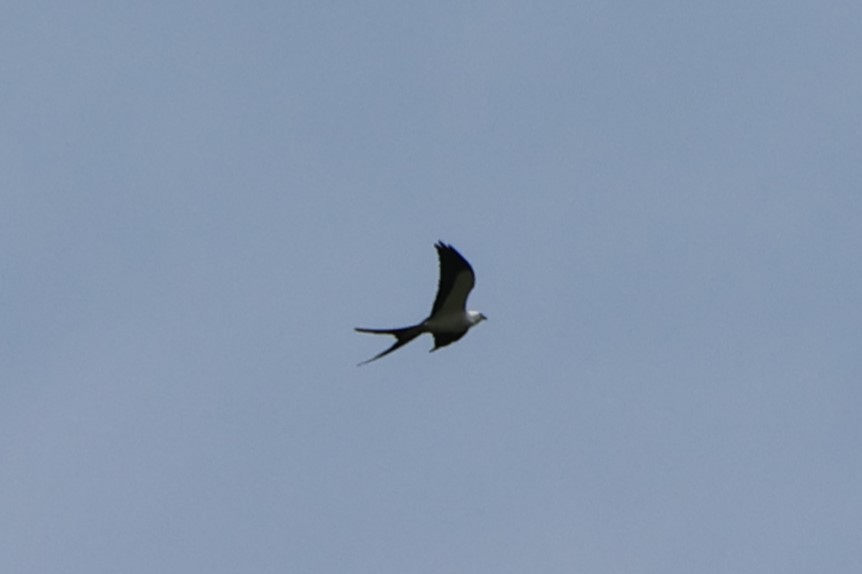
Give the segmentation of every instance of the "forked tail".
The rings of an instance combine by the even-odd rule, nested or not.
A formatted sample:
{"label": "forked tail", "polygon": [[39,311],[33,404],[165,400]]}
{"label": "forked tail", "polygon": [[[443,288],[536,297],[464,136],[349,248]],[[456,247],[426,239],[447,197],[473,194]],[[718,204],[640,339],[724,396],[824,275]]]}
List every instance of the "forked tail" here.
{"label": "forked tail", "polygon": [[410,342],[426,331],[422,324],[416,325],[402,328],[390,329],[355,328],[356,332],[365,333],[387,335],[395,336],[397,340],[392,346],[375,356],[358,364],[358,366],[364,365],[380,358],[396,350]]}

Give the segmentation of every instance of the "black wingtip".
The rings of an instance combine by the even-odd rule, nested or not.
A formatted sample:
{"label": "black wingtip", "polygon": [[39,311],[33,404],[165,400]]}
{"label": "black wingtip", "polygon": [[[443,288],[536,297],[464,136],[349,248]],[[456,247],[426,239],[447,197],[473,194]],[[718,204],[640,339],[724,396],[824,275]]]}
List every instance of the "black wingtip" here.
{"label": "black wingtip", "polygon": [[457,250],[450,244],[448,244],[442,241],[438,241],[435,243],[435,247],[439,252],[446,251],[453,251],[457,252]]}

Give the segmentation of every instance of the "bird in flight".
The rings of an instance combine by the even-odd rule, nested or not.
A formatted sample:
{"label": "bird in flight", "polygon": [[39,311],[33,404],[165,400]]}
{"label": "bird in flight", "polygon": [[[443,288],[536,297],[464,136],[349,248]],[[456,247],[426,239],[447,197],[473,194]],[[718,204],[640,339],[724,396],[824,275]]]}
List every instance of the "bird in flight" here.
{"label": "bird in flight", "polygon": [[387,329],[355,328],[356,332],[365,333],[392,335],[396,337],[396,341],[392,346],[375,356],[359,364],[360,366],[381,358],[405,345],[424,333],[430,333],[434,339],[433,352],[462,338],[470,328],[487,319],[485,315],[477,311],[466,311],[466,301],[475,283],[475,275],[471,266],[463,256],[452,246],[439,242],[434,245],[439,256],[440,274],[437,294],[429,317],[417,324],[401,328]]}

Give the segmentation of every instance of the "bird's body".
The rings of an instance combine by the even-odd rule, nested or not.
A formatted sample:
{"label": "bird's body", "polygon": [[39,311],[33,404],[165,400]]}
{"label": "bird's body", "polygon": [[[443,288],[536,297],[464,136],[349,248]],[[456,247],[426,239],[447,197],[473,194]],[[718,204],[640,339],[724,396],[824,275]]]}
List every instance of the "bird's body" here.
{"label": "bird's body", "polygon": [[423,333],[431,333],[435,341],[433,351],[457,341],[465,335],[469,329],[487,318],[478,311],[466,311],[466,300],[475,283],[475,275],[471,266],[452,246],[439,242],[435,244],[440,262],[440,277],[437,295],[430,315],[422,322],[412,326],[393,329],[380,329],[356,328],[357,332],[376,334],[386,334],[395,336],[397,341],[389,348],[359,365],[366,364],[382,357],[405,345]]}
{"label": "bird's body", "polygon": [[443,332],[452,333],[461,332],[477,324],[482,319],[479,319],[480,313],[473,311],[467,311],[463,313],[452,313],[445,315],[439,315],[430,317],[422,323],[432,332]]}

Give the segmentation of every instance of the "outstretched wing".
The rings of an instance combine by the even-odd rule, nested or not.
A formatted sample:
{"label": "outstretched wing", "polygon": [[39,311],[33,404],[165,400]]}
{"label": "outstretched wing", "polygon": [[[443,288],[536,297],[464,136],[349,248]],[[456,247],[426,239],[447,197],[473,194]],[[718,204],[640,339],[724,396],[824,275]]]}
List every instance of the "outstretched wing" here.
{"label": "outstretched wing", "polygon": [[475,275],[471,266],[463,256],[454,248],[450,245],[439,242],[434,245],[438,253],[440,268],[440,275],[437,294],[432,308],[431,317],[440,314],[459,313],[465,310],[468,296],[475,284]]}

